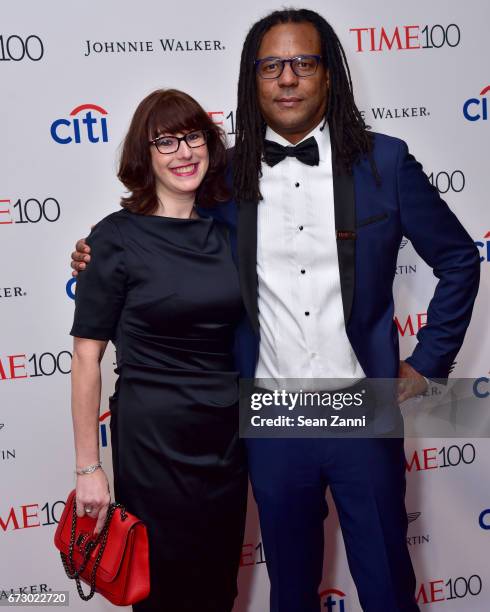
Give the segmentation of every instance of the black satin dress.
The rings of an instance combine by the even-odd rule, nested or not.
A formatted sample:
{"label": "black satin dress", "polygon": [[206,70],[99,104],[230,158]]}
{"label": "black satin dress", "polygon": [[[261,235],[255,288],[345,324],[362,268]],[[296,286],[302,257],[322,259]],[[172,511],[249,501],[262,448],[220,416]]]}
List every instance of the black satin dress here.
{"label": "black satin dress", "polygon": [[77,280],[75,321],[70,334],[79,337],[113,341],[116,347],[118,382],[110,404],[115,498],[146,523],[150,538],[151,597],[133,607],[139,612],[230,612],[236,593],[236,577],[242,544],[246,504],[247,480],[243,446],[238,437],[237,373],[233,368],[231,353],[235,326],[243,314],[237,274],[224,228],[211,218],[181,219],[139,215],[122,210],[105,218],[94,228],[87,241],[92,250],[92,261]]}

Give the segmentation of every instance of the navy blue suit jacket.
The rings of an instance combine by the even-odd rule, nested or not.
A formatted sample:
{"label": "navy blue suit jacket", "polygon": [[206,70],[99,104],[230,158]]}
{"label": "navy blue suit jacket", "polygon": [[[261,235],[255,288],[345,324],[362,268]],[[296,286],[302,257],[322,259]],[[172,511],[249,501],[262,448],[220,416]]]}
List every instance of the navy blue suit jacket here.
{"label": "navy blue suit jacket", "polygon": [[[438,282],[427,312],[427,323],[417,334],[418,343],[413,353],[406,361],[427,378],[446,379],[464,338],[478,290],[480,269],[479,253],[473,241],[431,183],[403,141],[383,134],[374,134],[374,157],[382,183],[377,186],[368,159],[362,159],[354,166],[352,175],[334,176],[334,202],[341,287],[347,336],[367,377],[382,378],[397,378],[399,368],[398,334],[394,319],[394,304],[392,290],[398,254],[402,236],[408,238],[419,255],[433,270]],[[257,306],[257,279],[256,266],[257,220],[257,202],[237,203],[230,201],[205,212],[226,223],[230,231],[233,255],[238,266],[242,292],[247,314],[237,331],[235,352],[237,368],[243,378],[254,378],[260,339]]]}

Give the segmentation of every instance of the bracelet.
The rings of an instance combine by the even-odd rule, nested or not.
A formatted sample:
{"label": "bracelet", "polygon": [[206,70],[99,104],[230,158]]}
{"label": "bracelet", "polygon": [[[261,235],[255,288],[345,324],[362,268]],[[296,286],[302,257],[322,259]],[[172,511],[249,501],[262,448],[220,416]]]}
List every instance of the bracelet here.
{"label": "bracelet", "polygon": [[100,461],[95,464],[91,465],[90,465],[84,468],[76,468],[75,472],[77,475],[81,475],[90,474],[94,472],[99,468],[102,468],[102,465]]}

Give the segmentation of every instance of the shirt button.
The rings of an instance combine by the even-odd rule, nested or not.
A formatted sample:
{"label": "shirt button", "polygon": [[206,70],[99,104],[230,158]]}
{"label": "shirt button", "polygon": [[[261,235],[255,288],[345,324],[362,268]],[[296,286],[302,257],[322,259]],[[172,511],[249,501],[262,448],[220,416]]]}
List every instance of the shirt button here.
{"label": "shirt button", "polygon": [[305,269],[301,269],[301,274],[305,274]]}
{"label": "shirt button", "polygon": [[305,316],[309,316],[310,314],[310,312],[309,311],[305,311]]}
{"label": "shirt button", "polygon": [[297,183],[296,181],[295,186],[297,189],[300,185],[300,183],[298,182]]}
{"label": "shirt button", "polygon": [[300,225],[298,229],[301,231],[305,228],[304,227],[303,225]]}

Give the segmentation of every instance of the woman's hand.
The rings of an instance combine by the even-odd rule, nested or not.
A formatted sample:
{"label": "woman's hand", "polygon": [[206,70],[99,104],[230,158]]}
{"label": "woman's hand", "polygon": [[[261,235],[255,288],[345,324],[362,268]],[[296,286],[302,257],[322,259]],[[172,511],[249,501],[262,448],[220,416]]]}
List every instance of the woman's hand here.
{"label": "woman's hand", "polygon": [[[104,525],[110,500],[110,495],[108,481],[105,473],[102,469],[98,469],[91,474],[78,475],[76,485],[76,506],[77,516],[81,517],[86,514],[92,518],[97,518],[97,522],[94,530],[94,534],[98,534]],[[86,512],[86,508],[92,509],[90,512]]]}

